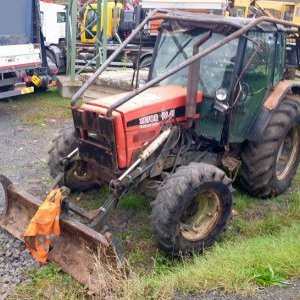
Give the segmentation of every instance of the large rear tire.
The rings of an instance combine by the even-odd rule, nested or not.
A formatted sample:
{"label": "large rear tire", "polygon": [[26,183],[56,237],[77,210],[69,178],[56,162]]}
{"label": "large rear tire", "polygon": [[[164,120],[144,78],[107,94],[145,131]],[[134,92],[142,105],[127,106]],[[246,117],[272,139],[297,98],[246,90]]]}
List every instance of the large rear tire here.
{"label": "large rear tire", "polygon": [[265,131],[263,139],[258,142],[247,142],[244,146],[241,155],[243,161],[240,172],[240,180],[242,185],[246,190],[251,195],[263,198],[280,194],[284,192],[289,186],[297,170],[300,159],[300,102],[293,99],[284,99],[274,113]]}
{"label": "large rear tire", "polygon": [[159,189],[157,197],[152,203],[151,224],[154,236],[161,247],[166,251],[172,255],[199,253],[205,248],[211,246],[218,238],[226,226],[231,213],[232,205],[232,191],[231,180],[227,177],[223,171],[212,165],[201,163],[191,163],[187,166],[178,168],[175,174],[168,177],[164,185]]}
{"label": "large rear tire", "polygon": [[[61,172],[64,170],[60,162],[60,160],[69,154],[76,149],[77,145],[74,128],[75,127],[71,126],[60,131],[59,135],[52,141],[53,145],[49,151],[49,158],[48,163],[50,170],[50,175],[54,178]],[[64,184],[73,191],[84,191],[89,190],[96,185],[86,176],[86,174],[79,171],[80,161],[75,164],[68,167],[68,171],[66,172],[66,176]],[[63,184],[62,180],[59,185]]]}

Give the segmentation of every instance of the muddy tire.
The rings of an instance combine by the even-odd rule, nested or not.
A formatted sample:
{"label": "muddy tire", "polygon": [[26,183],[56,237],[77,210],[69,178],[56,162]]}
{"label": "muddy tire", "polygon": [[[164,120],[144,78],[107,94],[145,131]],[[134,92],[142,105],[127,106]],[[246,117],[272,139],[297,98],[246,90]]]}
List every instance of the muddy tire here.
{"label": "muddy tire", "polygon": [[[50,170],[50,175],[54,178],[61,172],[63,171],[63,167],[60,163],[60,159],[66,156],[72,152],[77,146],[74,128],[75,127],[71,126],[60,131],[59,135],[52,141],[53,145],[49,151],[49,158],[48,163]],[[85,191],[91,189],[96,185],[92,181],[84,175],[78,175],[76,171],[76,166],[70,166],[69,170],[72,171],[67,171],[66,178],[64,185],[68,187],[73,191]],[[63,180],[58,184],[63,186]]]}
{"label": "muddy tire", "polygon": [[274,113],[265,131],[263,139],[258,142],[247,142],[244,146],[241,155],[243,161],[240,172],[240,180],[242,185],[248,193],[254,196],[263,198],[280,194],[284,192],[289,186],[298,168],[300,157],[300,102],[292,99],[284,99]]}
{"label": "muddy tire", "polygon": [[156,199],[152,202],[151,225],[154,236],[160,246],[166,251],[174,256],[202,252],[204,248],[211,246],[218,238],[226,226],[231,213],[232,203],[232,191],[231,180],[227,177],[223,171],[212,165],[201,163],[191,163],[187,166],[184,166],[177,169],[176,173],[168,177],[165,183],[159,190]]}

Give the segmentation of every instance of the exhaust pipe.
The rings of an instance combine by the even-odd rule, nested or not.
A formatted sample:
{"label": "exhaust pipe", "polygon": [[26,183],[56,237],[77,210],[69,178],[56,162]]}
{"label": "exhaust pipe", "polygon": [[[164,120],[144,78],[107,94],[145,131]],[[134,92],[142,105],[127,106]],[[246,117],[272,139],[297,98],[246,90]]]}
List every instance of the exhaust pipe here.
{"label": "exhaust pipe", "polygon": [[[58,264],[68,273],[91,290],[95,290],[99,285],[99,274],[96,274],[95,266],[95,262],[100,260],[105,264],[109,264],[111,268],[119,268],[122,262],[122,258],[120,250],[120,245],[108,234],[104,235],[90,228],[68,215],[62,214],[60,218],[61,234],[52,238],[48,259]],[[3,175],[0,175],[0,226],[24,243],[24,232],[42,201],[39,200],[15,186],[10,180]]]}

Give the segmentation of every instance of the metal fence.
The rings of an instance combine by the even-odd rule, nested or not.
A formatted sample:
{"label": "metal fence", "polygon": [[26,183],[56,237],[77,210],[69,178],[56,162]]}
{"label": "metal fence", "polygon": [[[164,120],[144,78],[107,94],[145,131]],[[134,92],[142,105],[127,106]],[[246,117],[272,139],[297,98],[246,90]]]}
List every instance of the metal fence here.
{"label": "metal fence", "polygon": [[[83,5],[79,5],[77,0],[69,0],[67,15],[67,73],[73,81],[76,76],[92,66],[99,67],[107,57],[107,0],[100,0],[95,3],[95,0],[88,0]],[[83,32],[87,32],[91,38],[95,38],[95,43],[90,46],[95,46],[95,55],[90,59],[86,60],[77,60],[77,52],[80,41],[80,37]],[[87,24],[82,20],[87,7],[92,11],[94,17],[91,23]],[[91,29],[96,25],[96,32]],[[102,14],[103,19],[100,18]]]}

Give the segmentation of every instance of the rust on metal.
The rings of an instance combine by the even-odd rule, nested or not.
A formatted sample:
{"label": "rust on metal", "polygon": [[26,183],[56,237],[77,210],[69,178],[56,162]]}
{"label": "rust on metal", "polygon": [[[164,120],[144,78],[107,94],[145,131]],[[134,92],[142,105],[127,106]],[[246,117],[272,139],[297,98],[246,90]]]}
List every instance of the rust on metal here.
{"label": "rust on metal", "polygon": [[112,170],[103,166],[101,166],[101,167],[91,160],[90,159],[87,163],[87,173],[89,178],[93,178],[91,179],[96,182],[101,185],[101,184],[106,183],[108,184],[111,180],[117,179],[121,174],[120,172]]}
{"label": "rust on metal", "polygon": [[[54,237],[51,243],[52,248],[49,253],[49,260],[58,264],[68,273],[81,283],[87,286],[92,290],[99,284],[95,281],[98,276],[95,272],[95,262],[100,259],[104,260],[105,264],[110,263],[113,268],[117,267],[118,259],[113,248],[105,236],[81,223],[70,216],[64,215],[60,216],[61,235]],[[7,208],[0,211],[0,226],[17,238],[24,242],[24,231],[41,203],[41,201],[27,193],[22,191],[14,185],[4,176],[0,174],[0,188],[3,187],[4,193],[0,193],[0,203]]]}
{"label": "rust on metal", "polygon": [[284,81],[279,82],[275,88],[268,97],[264,103],[264,108],[268,109],[269,110],[274,110],[284,97],[289,90],[293,87],[296,86],[296,87],[300,87],[300,83],[296,82],[298,81],[286,80],[282,80]]}
{"label": "rust on metal", "polygon": [[[188,85],[186,100],[185,110],[185,114],[188,120],[187,121],[188,126],[191,127],[192,125],[192,120],[196,114],[197,97],[198,91],[199,72],[200,68],[200,60],[197,60],[193,63],[192,63],[189,69],[188,81]],[[209,31],[198,39],[193,45],[193,55],[196,55],[199,51],[199,47],[206,41],[211,37],[212,32],[210,31]]]}

